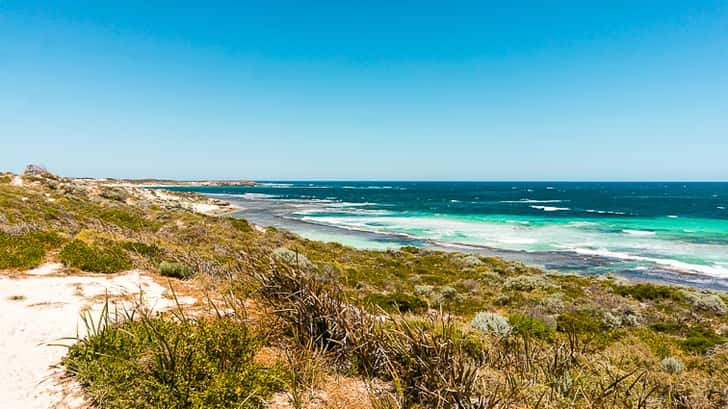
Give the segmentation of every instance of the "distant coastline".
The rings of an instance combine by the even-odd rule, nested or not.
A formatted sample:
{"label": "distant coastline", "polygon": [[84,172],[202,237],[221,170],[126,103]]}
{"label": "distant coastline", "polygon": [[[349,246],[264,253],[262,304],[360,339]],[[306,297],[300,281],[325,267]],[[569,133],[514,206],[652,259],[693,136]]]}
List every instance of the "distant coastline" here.
{"label": "distant coastline", "polygon": [[231,186],[256,186],[257,182],[249,180],[185,180],[163,179],[146,178],[136,179],[124,179],[102,178],[77,178],[80,180],[89,180],[102,181],[110,183],[119,183],[130,184],[143,187],[183,187],[206,186],[216,186],[220,187]]}

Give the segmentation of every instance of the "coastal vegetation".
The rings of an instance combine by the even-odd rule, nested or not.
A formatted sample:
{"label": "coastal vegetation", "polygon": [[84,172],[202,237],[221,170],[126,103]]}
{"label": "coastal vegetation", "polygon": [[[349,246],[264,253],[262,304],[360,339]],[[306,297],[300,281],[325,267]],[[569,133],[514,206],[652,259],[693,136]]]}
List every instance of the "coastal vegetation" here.
{"label": "coastal vegetation", "polygon": [[9,234],[4,232],[0,232],[0,269],[15,269],[30,268],[39,264],[45,255],[47,251],[56,247],[61,243],[60,237],[53,233],[38,231],[16,234]]}
{"label": "coastal vegetation", "polygon": [[131,262],[128,256],[124,252],[119,244],[112,243],[104,248],[88,245],[80,240],[76,239],[67,244],[60,253],[60,259],[63,264],[69,267],[73,267],[84,271],[104,273],[112,273],[125,270],[131,268]]}
{"label": "coastal vegetation", "polygon": [[496,258],[407,247],[389,251],[362,251],[334,243],[312,242],[280,229],[255,227],[242,220],[202,215],[165,201],[138,195],[135,190],[35,172],[24,179],[24,187],[0,184],[0,268],[20,271],[54,260],[71,269],[108,274],[130,269],[147,270],[201,288],[210,300],[206,311],[191,315],[181,307],[159,315],[146,314],[143,305],[122,314],[105,310],[101,317],[86,316],[88,335],[71,346],[64,364],[99,408],[179,408],[266,407],[277,393],[287,397],[290,407],[318,407],[311,398],[334,375],[360,380],[368,388],[367,407],[378,408],[716,408],[728,406],[728,297],[723,293],[643,282],[635,283],[613,276],[586,276],[550,272]]}
{"label": "coastal vegetation", "polygon": [[263,340],[251,331],[243,315],[238,312],[212,317],[194,318],[187,316],[180,310],[171,317],[154,317],[140,305],[120,316],[112,313],[107,305],[98,319],[85,314],[84,321],[88,336],[71,346],[63,363],[84,387],[91,400],[101,407],[118,409],[137,408],[263,408],[266,399],[274,392],[283,388],[286,374],[281,367],[267,367],[254,361],[255,354],[261,348]]}

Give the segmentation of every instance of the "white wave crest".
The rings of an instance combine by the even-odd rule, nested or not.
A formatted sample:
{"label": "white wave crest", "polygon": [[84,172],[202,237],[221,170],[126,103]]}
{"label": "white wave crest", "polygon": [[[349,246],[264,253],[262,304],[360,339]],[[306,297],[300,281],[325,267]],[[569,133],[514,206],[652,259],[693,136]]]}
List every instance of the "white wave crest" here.
{"label": "white wave crest", "polygon": [[250,200],[260,200],[273,199],[279,197],[275,195],[274,195],[259,193],[248,193],[250,192],[240,195],[243,199]]}
{"label": "white wave crest", "polygon": [[587,209],[586,212],[588,213],[607,214],[621,215],[625,215],[625,212],[616,211],[600,210],[591,209]]}
{"label": "white wave crest", "polygon": [[532,199],[522,198],[524,199],[514,200],[509,200],[499,201],[499,203],[557,203],[568,202],[568,200],[562,200],[554,199],[544,200]]}
{"label": "white wave crest", "polygon": [[653,231],[634,230],[630,229],[623,229],[622,232],[628,234],[638,236],[651,236],[655,235],[655,232]]}
{"label": "white wave crest", "polygon": [[287,188],[295,186],[291,183],[280,183],[264,182],[262,183],[258,183],[259,186],[275,188]]}
{"label": "white wave crest", "polygon": [[560,211],[568,211],[572,209],[564,207],[543,206],[539,206],[531,205],[533,206],[529,206],[529,207],[547,212]]}
{"label": "white wave crest", "polygon": [[728,278],[728,268],[719,267],[715,264],[711,265],[701,265],[688,263],[672,259],[664,259],[652,257],[638,256],[624,252],[612,251],[605,249],[590,249],[578,248],[573,251],[579,254],[606,257],[624,260],[650,262],[678,272],[707,275],[720,278]]}

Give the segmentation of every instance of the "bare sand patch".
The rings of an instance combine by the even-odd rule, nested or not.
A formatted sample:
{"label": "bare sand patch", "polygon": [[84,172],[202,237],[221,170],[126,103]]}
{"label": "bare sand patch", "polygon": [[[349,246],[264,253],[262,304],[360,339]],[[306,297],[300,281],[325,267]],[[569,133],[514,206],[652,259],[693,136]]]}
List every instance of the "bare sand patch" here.
{"label": "bare sand patch", "polygon": [[[62,369],[57,366],[66,351],[63,347],[51,345],[61,343],[62,338],[84,335],[80,319],[81,311],[88,311],[98,316],[108,298],[111,308],[130,308],[135,301],[140,299],[150,308],[157,310],[166,310],[176,305],[169,289],[149,274],[136,270],[110,275],[88,274],[56,275],[62,267],[57,263],[48,263],[28,271],[23,275],[6,275],[0,272],[0,326],[3,330],[0,336],[0,388],[1,406],[5,408],[32,409],[76,409],[86,407],[80,388],[64,375]],[[186,305],[193,304],[198,300],[194,297],[178,295],[177,302]]]}

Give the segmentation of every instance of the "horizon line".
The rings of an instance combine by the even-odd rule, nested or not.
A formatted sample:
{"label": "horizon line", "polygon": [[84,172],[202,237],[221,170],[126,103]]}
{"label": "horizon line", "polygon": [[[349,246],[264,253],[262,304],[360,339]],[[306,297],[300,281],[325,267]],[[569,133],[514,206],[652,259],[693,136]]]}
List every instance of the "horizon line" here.
{"label": "horizon line", "polygon": [[198,182],[211,181],[215,182],[226,181],[244,181],[260,183],[277,183],[281,182],[285,183],[290,182],[296,183],[311,182],[330,182],[343,183],[347,182],[358,183],[397,183],[401,182],[408,183],[424,182],[429,183],[546,183],[728,183],[728,179],[724,180],[713,179],[687,180],[655,179],[651,180],[643,179],[627,179],[623,180],[613,179],[571,179],[482,179],[340,179],[330,178],[279,179],[237,178],[204,178],[186,179],[168,178],[141,177],[137,178],[91,178],[95,179],[143,180],[147,179],[154,180],[162,180],[182,182]]}

